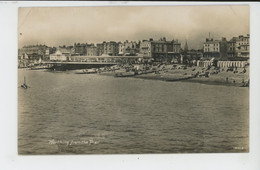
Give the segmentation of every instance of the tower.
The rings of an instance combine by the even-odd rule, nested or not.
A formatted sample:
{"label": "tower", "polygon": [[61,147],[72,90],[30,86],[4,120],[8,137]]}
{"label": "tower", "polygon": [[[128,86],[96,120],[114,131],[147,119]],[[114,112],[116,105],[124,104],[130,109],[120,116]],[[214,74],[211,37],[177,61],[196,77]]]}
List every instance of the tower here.
{"label": "tower", "polygon": [[184,47],[184,51],[187,52],[188,50],[188,48],[187,39]]}

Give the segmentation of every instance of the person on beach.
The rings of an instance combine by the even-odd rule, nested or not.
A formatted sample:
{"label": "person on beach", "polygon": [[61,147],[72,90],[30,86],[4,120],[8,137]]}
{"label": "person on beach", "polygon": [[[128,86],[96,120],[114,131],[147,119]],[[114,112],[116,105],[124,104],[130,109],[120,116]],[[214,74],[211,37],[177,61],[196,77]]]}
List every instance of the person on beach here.
{"label": "person on beach", "polygon": [[228,77],[226,77],[226,81],[228,84]]}

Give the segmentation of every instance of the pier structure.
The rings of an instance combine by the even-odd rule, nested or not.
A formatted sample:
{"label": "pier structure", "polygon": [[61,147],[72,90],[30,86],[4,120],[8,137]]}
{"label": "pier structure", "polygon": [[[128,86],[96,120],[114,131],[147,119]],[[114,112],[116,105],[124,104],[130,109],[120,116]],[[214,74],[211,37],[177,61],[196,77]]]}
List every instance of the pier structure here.
{"label": "pier structure", "polygon": [[151,57],[139,56],[71,56],[69,60],[65,61],[45,61],[40,63],[42,64],[49,65],[51,70],[69,70],[82,69],[99,68],[109,66],[111,66],[122,63],[127,63],[131,62],[142,61],[146,60],[147,61],[151,59]]}

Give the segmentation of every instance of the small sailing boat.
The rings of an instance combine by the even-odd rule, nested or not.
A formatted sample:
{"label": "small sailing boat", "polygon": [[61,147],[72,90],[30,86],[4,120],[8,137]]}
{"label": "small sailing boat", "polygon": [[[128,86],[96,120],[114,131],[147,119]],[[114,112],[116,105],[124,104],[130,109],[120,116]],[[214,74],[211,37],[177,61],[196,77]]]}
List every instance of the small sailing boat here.
{"label": "small sailing boat", "polygon": [[29,88],[29,87],[26,83],[26,78],[24,76],[24,83],[20,86],[25,89]]}

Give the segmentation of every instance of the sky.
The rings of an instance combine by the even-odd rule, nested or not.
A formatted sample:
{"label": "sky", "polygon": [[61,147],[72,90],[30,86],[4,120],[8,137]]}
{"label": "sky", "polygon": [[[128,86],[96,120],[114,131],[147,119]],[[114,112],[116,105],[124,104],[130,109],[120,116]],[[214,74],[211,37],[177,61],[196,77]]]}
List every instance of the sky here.
{"label": "sky", "polygon": [[248,34],[250,30],[249,25],[250,19],[249,6],[245,5],[224,5],[222,6],[156,6],[150,7],[138,6],[126,7],[45,7],[19,8],[18,17],[18,47],[20,48],[25,45],[44,44],[49,46],[72,45],[76,42],[83,43],[99,43],[105,41],[119,41],[124,42],[125,40],[136,41],[152,38],[157,39],[164,36],[168,40],[177,39],[184,45],[186,40],[190,49],[201,49],[206,38],[209,37],[209,31],[211,38],[220,39],[225,36],[228,40],[235,36]]}

